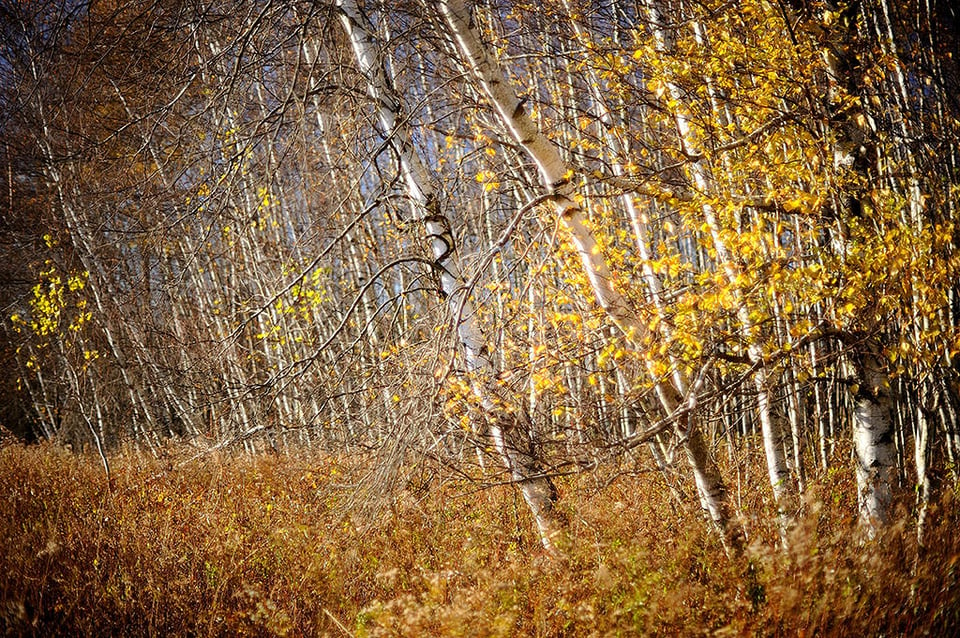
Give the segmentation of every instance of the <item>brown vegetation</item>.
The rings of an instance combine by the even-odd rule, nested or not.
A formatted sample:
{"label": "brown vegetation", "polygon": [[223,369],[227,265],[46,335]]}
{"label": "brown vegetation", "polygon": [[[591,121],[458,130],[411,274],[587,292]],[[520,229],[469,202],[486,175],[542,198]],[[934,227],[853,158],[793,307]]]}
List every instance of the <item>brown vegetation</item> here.
{"label": "brown vegetation", "polygon": [[864,546],[853,541],[854,509],[849,502],[851,472],[836,471],[813,486],[806,521],[787,555],[773,549],[777,532],[771,515],[746,522],[754,540],[744,556],[730,561],[704,522],[694,501],[677,502],[656,472],[605,478],[587,474],[559,481],[573,541],[564,560],[539,554],[527,513],[509,487],[480,488],[435,475],[429,489],[403,492],[374,519],[360,520],[346,506],[362,468],[349,460],[309,456],[237,456],[194,461],[175,467],[128,452],[114,458],[111,486],[96,459],[46,445],[0,449],[0,544],[0,625],[7,635],[98,635],[561,636],[677,634],[762,635],[945,635],[960,623],[958,514],[949,494],[942,499],[927,552],[918,558],[908,514],[883,542]]}

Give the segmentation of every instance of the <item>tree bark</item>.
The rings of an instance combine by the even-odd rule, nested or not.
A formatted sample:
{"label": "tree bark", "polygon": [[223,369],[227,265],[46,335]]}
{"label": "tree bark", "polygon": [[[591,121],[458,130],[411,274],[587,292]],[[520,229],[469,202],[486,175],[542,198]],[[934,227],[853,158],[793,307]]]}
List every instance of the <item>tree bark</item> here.
{"label": "tree bark", "polygon": [[853,418],[853,437],[857,460],[856,471],[860,520],[867,537],[872,539],[889,523],[896,459],[893,437],[894,433],[891,411],[890,384],[879,353],[873,344],[868,344],[866,352],[861,355],[857,363],[860,384],[856,394]]}

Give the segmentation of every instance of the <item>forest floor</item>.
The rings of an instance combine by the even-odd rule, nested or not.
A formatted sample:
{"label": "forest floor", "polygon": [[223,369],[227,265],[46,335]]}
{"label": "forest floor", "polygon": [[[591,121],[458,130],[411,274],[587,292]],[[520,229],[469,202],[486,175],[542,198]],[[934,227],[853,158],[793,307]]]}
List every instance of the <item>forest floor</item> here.
{"label": "forest floor", "polygon": [[[805,517],[790,539],[790,551],[776,550],[776,535],[761,487],[742,490],[740,500],[752,542],[743,554],[730,559],[704,522],[695,499],[676,497],[659,473],[586,474],[560,479],[561,509],[569,521],[570,542],[562,559],[541,552],[521,502],[509,486],[489,487],[422,470],[376,513],[357,514],[356,504],[376,497],[350,488],[364,472],[363,463],[323,456],[224,456],[181,463],[130,452],[114,455],[109,483],[97,458],[47,445],[0,448],[0,630],[7,635],[68,636],[367,636],[898,635],[955,635],[960,623],[960,510],[949,493],[939,498],[925,551],[919,554],[908,508],[881,542],[859,543],[854,532],[851,472],[841,467],[809,485]],[[758,465],[751,476],[764,476]]]}

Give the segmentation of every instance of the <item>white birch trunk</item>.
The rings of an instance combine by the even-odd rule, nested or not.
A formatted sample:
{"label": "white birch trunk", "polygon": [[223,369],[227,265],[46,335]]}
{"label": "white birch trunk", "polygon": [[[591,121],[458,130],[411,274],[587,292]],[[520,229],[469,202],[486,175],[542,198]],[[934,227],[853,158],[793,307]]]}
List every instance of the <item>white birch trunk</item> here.
{"label": "white birch trunk", "polygon": [[[461,0],[439,0],[437,5],[468,67],[475,75],[506,129],[536,163],[543,184],[548,191],[561,221],[570,234],[598,304],[633,344],[641,344],[649,329],[637,316],[624,296],[615,287],[612,275],[592,233],[585,223],[585,214],[577,200],[571,180],[573,172],[563,160],[555,146],[545,137],[527,114],[497,61],[482,42],[472,22],[469,11]],[[702,505],[733,545],[738,545],[739,536],[733,528],[724,486],[709,453],[709,449],[698,428],[685,415],[677,426],[684,438],[688,459],[694,471]],[[669,414],[675,413],[684,401],[680,391],[669,384],[657,382],[656,389],[660,399]]]}
{"label": "white birch trunk", "polygon": [[[857,462],[856,469],[860,523],[867,537],[872,539],[889,523],[892,500],[892,488],[897,464],[889,377],[884,367],[883,358],[872,337],[861,347],[866,348],[857,361],[859,388],[856,394],[853,418],[853,436]],[[845,113],[834,126],[837,134],[837,141],[834,148],[834,164],[839,169],[849,169],[867,178],[864,159],[869,153],[868,146],[873,133],[871,120],[860,106],[850,112]],[[849,87],[857,81],[848,73],[849,61],[837,57],[844,55],[842,46],[832,47],[828,40],[821,50],[831,84],[829,91],[832,98],[838,91],[837,87]],[[858,209],[862,206],[854,195],[849,195],[848,204]],[[845,254],[846,243],[841,236],[837,249],[841,256]]]}
{"label": "white birch trunk", "polygon": [[872,539],[889,521],[896,461],[889,381],[879,355],[871,345],[869,351],[863,355],[860,364],[860,386],[856,396],[853,419],[853,434],[856,456],[856,474],[858,489],[858,504],[861,524],[868,538]]}
{"label": "white birch trunk", "polygon": [[922,408],[918,406],[916,428],[914,439],[914,454],[916,470],[917,505],[918,509],[917,520],[917,535],[918,545],[922,547],[925,545],[925,535],[932,489],[932,482],[929,470],[932,451],[930,436],[931,429],[929,420]]}
{"label": "white birch trunk", "polygon": [[[724,497],[722,480],[709,456],[707,446],[700,433],[687,435],[686,446],[687,459],[693,470],[702,506],[716,523],[725,525],[722,504]],[[635,204],[633,195],[627,192],[620,196],[635,235],[635,242],[642,261],[641,271],[648,290],[649,298],[660,320],[659,329],[663,337],[670,338],[670,321],[662,321],[665,317],[662,296],[662,283],[650,265],[651,255],[647,247],[649,236],[647,225],[643,216]],[[592,98],[604,127],[604,139],[610,153],[613,172],[618,177],[626,173],[617,158],[625,155],[622,142],[613,131],[615,122],[613,116],[605,101],[603,80],[590,71],[589,85]],[[663,382],[655,380],[657,394],[668,414],[673,413],[681,402],[681,395],[686,394],[689,383],[684,377],[680,366],[674,360],[672,380],[674,388],[665,388]],[[585,39],[579,26],[573,19],[574,30],[579,39]],[[568,12],[572,14],[568,1],[564,0]],[[683,429],[691,431],[691,424],[687,424]],[[657,446],[658,442],[653,441],[651,447]]]}
{"label": "white birch trunk", "polygon": [[352,45],[359,69],[367,81],[369,94],[376,101],[381,125],[399,156],[401,169],[409,194],[417,209],[417,217],[424,223],[426,235],[430,240],[435,266],[439,272],[441,286],[454,316],[459,340],[464,350],[468,369],[474,376],[473,390],[488,416],[490,432],[496,447],[513,481],[517,484],[536,522],[543,546],[553,552],[562,535],[562,526],[554,511],[553,505],[557,497],[552,481],[543,473],[524,428],[516,415],[501,407],[493,397],[490,385],[497,374],[470,298],[464,298],[465,292],[457,261],[456,249],[448,219],[440,211],[433,178],[414,149],[410,132],[402,115],[401,105],[392,81],[387,75],[375,42],[354,0],[338,0],[342,22]]}
{"label": "white birch trunk", "polygon": [[637,339],[648,331],[639,320],[622,294],[615,289],[612,275],[598,248],[595,238],[585,224],[585,214],[576,200],[571,182],[572,172],[560,156],[554,145],[544,136],[526,113],[499,65],[481,41],[471,23],[469,12],[461,0],[440,0],[438,6],[468,66],[475,74],[505,127],[514,139],[524,148],[537,165],[543,183],[552,196],[552,201],[577,250],[598,303],[622,331],[631,339]]}
{"label": "white birch trunk", "polygon": [[[777,506],[782,541],[786,545],[788,529],[792,526],[797,508],[795,491],[784,451],[783,428],[773,417],[769,387],[770,380],[767,368],[763,361],[763,350],[753,333],[755,328],[749,309],[737,283],[739,273],[721,235],[719,221],[712,205],[704,204],[702,208],[707,227],[716,250],[718,263],[729,281],[738,304],[737,315],[747,347],[748,358],[756,367],[753,378],[757,396],[757,412],[761,427],[769,479]],[[646,6],[659,53],[671,54],[675,48],[673,35],[665,25],[660,1],[653,0]],[[696,139],[686,112],[680,106],[673,109],[679,140],[683,148],[692,155],[700,155]],[[716,191],[714,179],[705,160],[696,158],[689,163],[690,174],[695,187],[702,193],[710,194]],[[684,94],[680,87],[668,77],[664,82],[671,99],[681,106],[684,101]],[[707,83],[716,116],[725,118],[708,78]],[[703,41],[706,37],[701,27],[698,37]]]}

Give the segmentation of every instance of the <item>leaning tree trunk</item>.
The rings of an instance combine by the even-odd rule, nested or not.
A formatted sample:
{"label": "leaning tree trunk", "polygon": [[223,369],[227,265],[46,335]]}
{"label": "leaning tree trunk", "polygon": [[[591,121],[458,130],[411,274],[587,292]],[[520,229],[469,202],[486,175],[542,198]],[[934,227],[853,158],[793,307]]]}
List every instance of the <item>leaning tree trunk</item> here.
{"label": "leaning tree trunk", "polygon": [[[439,0],[437,6],[470,71],[474,74],[506,129],[536,163],[540,176],[561,221],[570,233],[597,302],[632,344],[639,345],[649,330],[614,284],[614,279],[592,233],[586,224],[585,213],[577,201],[571,181],[573,171],[563,160],[556,148],[542,133],[527,114],[502,70],[477,33],[468,10],[461,0]],[[657,393],[668,413],[679,416],[676,422],[686,446],[687,456],[694,472],[702,505],[733,546],[739,545],[739,534],[733,524],[725,488],[702,435],[689,414],[689,403],[675,387],[655,380]]]}
{"label": "leaning tree trunk", "polygon": [[465,354],[468,370],[473,376],[473,390],[488,419],[488,426],[496,448],[512,479],[518,486],[536,522],[542,544],[549,550],[554,550],[564,528],[553,510],[557,493],[554,485],[542,468],[526,429],[515,412],[503,408],[502,401],[496,400],[492,386],[496,373],[486,340],[460,274],[456,246],[448,218],[440,209],[433,178],[415,150],[394,82],[389,78],[368,24],[353,0],[338,0],[342,22],[352,45],[359,69],[367,82],[369,94],[377,104],[380,123],[397,154],[405,183],[431,245],[434,268],[438,272],[442,290],[453,314],[459,340]]}

